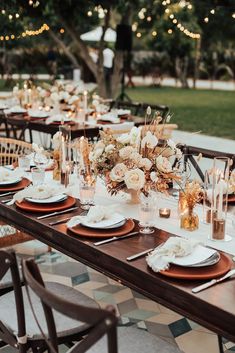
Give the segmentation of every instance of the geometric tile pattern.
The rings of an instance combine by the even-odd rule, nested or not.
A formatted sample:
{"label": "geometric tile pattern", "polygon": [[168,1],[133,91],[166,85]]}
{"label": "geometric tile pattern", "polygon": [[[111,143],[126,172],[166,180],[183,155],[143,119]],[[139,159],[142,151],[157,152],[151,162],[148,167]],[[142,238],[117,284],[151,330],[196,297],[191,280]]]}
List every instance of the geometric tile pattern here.
{"label": "geometric tile pattern", "polygon": [[[149,331],[149,333],[159,336],[163,339],[177,346],[185,353],[219,353],[217,337],[214,333],[155,302],[113,280],[98,272],[60,253],[54,251],[48,254],[37,255],[36,258],[43,276],[44,280],[56,281],[71,286],[92,298],[103,308],[111,303],[116,309],[120,325],[135,325],[142,329]],[[235,352],[235,344],[223,339],[224,353]]]}

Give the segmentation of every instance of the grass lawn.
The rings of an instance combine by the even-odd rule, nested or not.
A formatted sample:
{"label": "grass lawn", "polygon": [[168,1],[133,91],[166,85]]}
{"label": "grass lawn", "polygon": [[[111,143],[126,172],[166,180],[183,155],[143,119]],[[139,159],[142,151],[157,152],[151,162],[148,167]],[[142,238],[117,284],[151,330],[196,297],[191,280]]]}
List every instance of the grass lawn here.
{"label": "grass lawn", "polygon": [[178,129],[192,132],[200,130],[203,134],[232,139],[235,139],[235,92],[230,91],[181,89],[177,88],[164,87],[160,88],[142,87],[135,87],[137,88],[127,90],[126,93],[130,96],[133,101],[144,102],[155,104],[167,105],[173,115],[171,122],[178,124]]}

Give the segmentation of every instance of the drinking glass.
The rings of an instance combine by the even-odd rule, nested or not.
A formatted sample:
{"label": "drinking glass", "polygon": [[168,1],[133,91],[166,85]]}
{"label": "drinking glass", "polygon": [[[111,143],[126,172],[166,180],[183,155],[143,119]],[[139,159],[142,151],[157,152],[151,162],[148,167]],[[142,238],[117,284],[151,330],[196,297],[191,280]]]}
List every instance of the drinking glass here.
{"label": "drinking glass", "polygon": [[139,214],[139,221],[140,233],[145,234],[150,234],[154,232],[154,225],[153,225],[155,214],[156,209],[155,208],[153,198],[149,196],[150,197],[143,197],[143,195],[140,199]]}
{"label": "drinking glass", "polygon": [[30,159],[29,157],[25,155],[22,155],[18,157],[18,167],[23,170],[25,171],[25,172],[30,170]]}
{"label": "drinking glass", "polygon": [[96,183],[95,180],[81,180],[80,178],[80,200],[81,208],[85,210],[89,210],[89,209],[93,204],[94,206],[94,200]]}
{"label": "drinking glass", "polygon": [[44,183],[45,177],[45,170],[44,170],[36,167],[31,169],[32,175],[32,182],[34,186],[41,185]]}

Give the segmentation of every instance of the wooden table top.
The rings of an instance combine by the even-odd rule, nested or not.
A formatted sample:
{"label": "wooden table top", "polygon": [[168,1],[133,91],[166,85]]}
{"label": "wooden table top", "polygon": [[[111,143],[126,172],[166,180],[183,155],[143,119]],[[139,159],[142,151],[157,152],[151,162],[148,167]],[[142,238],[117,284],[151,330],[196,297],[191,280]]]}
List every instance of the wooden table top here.
{"label": "wooden table top", "polygon": [[[17,121],[25,121],[25,122],[30,130],[47,133],[53,135],[58,131],[61,124],[54,123],[46,124],[45,119],[40,119],[30,118],[30,116],[21,114],[13,114],[8,116],[9,118]],[[93,127],[86,125],[73,123],[71,124],[65,124],[71,127],[71,137],[72,139],[83,136],[87,136],[89,138],[93,138],[98,136],[100,128],[95,126]],[[140,117],[130,116],[127,120],[125,119],[122,121],[134,121],[136,127],[144,123],[144,119]],[[7,119],[4,115],[1,119],[6,119],[7,122]],[[104,125],[105,127],[105,122]]]}
{"label": "wooden table top", "polygon": [[191,291],[192,288],[202,283],[201,281],[190,281],[171,279],[159,274],[154,273],[151,269],[148,268],[144,257],[132,262],[127,262],[126,257],[144,250],[155,247],[168,238],[170,234],[158,229],[151,235],[139,235],[123,240],[99,246],[94,246],[94,239],[82,238],[75,235],[66,229],[65,224],[50,227],[48,223],[54,221],[79,214],[82,209],[73,212],[39,221],[36,218],[37,214],[32,214],[21,211],[14,205],[8,206],[4,204],[0,204],[0,218],[14,225],[19,229],[28,232],[35,238],[45,243],[67,255],[119,281],[125,285],[141,293],[151,299],[193,320],[217,333],[222,335],[230,340],[235,341],[235,281],[231,279],[201,292],[195,295]]}

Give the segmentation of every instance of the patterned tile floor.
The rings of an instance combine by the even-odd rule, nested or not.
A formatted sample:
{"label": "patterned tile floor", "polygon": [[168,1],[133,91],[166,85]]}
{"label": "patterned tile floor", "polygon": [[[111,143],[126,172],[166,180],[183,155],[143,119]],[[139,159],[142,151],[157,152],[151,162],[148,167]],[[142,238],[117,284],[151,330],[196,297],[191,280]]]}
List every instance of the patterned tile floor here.
{"label": "patterned tile floor", "polygon": [[[38,262],[43,275],[44,280],[56,281],[74,287],[90,297],[94,298],[102,308],[111,303],[115,307],[120,318],[120,323],[126,325],[137,325],[139,328],[148,330],[152,335],[157,335],[166,340],[179,347],[184,353],[219,353],[217,341],[217,336],[210,331],[170,310],[157,303],[151,301],[142,295],[132,290],[96,271],[68,257],[53,251],[52,253],[39,255],[34,254]],[[235,344],[224,340],[224,353],[235,352]],[[21,252],[25,247],[21,245],[17,251]],[[28,241],[28,249],[31,242]]]}

